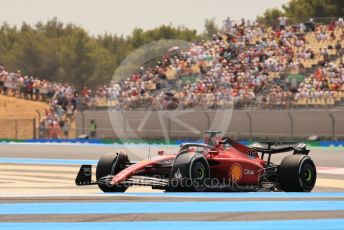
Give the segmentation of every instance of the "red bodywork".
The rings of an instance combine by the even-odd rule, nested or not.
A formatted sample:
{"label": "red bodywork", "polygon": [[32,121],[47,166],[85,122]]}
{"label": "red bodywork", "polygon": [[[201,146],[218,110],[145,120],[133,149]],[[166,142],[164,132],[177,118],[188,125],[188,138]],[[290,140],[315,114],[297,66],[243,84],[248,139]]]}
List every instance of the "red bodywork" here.
{"label": "red bodywork", "polygon": [[[257,185],[259,181],[260,176],[264,171],[265,161],[259,158],[258,153],[252,149],[233,140],[234,139],[229,139],[230,147],[225,146],[219,142],[215,142],[215,147],[204,150],[203,154],[205,158],[209,163],[210,175],[211,178],[218,178],[219,180],[226,179],[234,180],[240,185]],[[154,157],[149,160],[143,160],[124,169],[112,178],[111,184],[119,184],[134,175],[152,172],[152,170],[159,170],[158,167],[153,167],[168,162],[171,166],[177,154],[164,154]],[[191,146],[189,152],[195,151]]]}

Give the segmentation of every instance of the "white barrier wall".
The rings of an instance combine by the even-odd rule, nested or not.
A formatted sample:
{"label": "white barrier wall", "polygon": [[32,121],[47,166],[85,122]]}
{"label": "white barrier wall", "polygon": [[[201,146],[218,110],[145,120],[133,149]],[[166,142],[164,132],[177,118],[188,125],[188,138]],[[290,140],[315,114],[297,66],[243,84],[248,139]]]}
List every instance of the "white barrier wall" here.
{"label": "white barrier wall", "polygon": [[[258,137],[276,138],[280,137],[287,138],[300,137],[304,138],[312,135],[316,135],[329,138],[335,137],[340,138],[344,138],[344,110],[237,110],[232,114],[227,111],[208,111],[203,110],[190,112],[180,111],[152,111],[147,115],[147,111],[125,111],[127,112],[116,111],[109,114],[108,111],[88,111],[78,112],[76,117],[77,125],[77,135],[88,133],[89,129],[90,120],[93,119],[97,122],[97,135],[100,137],[119,138],[145,138],[154,139],[167,137],[171,139],[182,138],[194,138],[201,137],[203,132],[210,129],[224,129],[226,135],[241,137]],[[229,126],[221,124],[221,119],[227,122],[230,115],[232,118]],[[214,122],[214,116],[218,118]]]}

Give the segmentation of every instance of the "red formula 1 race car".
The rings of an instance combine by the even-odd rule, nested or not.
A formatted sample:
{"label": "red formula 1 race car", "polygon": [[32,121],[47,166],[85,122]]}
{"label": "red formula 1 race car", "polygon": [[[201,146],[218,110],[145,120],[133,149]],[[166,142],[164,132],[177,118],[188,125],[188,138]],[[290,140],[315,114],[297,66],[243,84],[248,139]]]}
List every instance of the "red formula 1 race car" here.
{"label": "red formula 1 race car", "polygon": [[[97,184],[103,192],[125,192],[128,187],[134,185],[150,186],[154,189],[162,189],[168,191],[276,191],[299,192],[308,192],[312,190],[316,181],[316,168],[314,163],[308,155],[309,151],[304,144],[290,145],[282,145],[270,142],[266,142],[267,147],[248,147],[230,138],[221,138],[216,131],[208,131],[206,136],[204,144],[196,143],[186,143],[181,145],[177,154],[166,154],[160,151],[158,156],[138,162],[131,162],[125,152],[121,151],[111,154],[107,154],[101,157],[96,167],[96,180],[92,182],[92,165],[82,165],[75,181],[77,186]],[[282,160],[280,164],[271,163],[271,155],[284,152],[294,152]]]}

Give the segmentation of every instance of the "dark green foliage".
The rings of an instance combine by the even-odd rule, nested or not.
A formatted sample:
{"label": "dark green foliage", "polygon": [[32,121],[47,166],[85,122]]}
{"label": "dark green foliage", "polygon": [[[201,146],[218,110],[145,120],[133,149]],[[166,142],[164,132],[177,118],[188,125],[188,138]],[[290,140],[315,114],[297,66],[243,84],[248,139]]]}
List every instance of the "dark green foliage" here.
{"label": "dark green foliage", "polygon": [[258,17],[258,21],[267,24],[271,24],[277,18],[282,15],[286,16],[287,18],[292,19],[297,21],[304,20],[311,18],[334,17],[344,16],[344,0],[291,0],[286,4],[282,6],[282,10],[276,9],[269,9],[265,12],[263,16]]}
{"label": "dark green foliage", "polygon": [[205,22],[204,26],[205,28],[204,35],[206,39],[208,39],[212,38],[212,35],[217,34],[219,31],[219,29],[215,22],[215,18],[211,18],[213,19],[206,19]]}
{"label": "dark green foliage", "polygon": [[263,16],[260,16],[256,19],[261,23],[271,26],[275,23],[277,19],[283,15],[283,12],[277,8],[272,8],[274,9],[270,9],[266,10]]}
{"label": "dark green foliage", "polygon": [[201,39],[201,36],[197,34],[196,30],[192,30],[182,27],[174,27],[170,25],[163,25],[157,28],[151,30],[145,31],[139,28],[135,28],[131,35],[125,37],[111,34],[92,36],[86,32],[83,28],[70,24],[64,24],[55,18],[45,23],[40,22],[33,26],[23,23],[21,27],[11,26],[5,23],[0,28],[0,64],[4,66],[9,71],[14,71],[21,70],[23,74],[53,81],[71,83],[76,87],[88,86],[93,88],[100,85],[109,83],[116,68],[131,51],[147,43],[162,39],[177,39],[191,41]]}

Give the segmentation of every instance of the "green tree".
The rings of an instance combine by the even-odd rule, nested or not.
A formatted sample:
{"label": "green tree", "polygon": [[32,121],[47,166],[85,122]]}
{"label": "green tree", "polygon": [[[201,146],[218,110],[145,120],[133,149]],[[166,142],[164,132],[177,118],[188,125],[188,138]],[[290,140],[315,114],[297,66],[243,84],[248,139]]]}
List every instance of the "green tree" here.
{"label": "green tree", "polygon": [[213,35],[218,33],[219,31],[219,29],[215,22],[215,18],[211,18],[213,19],[206,19],[204,25],[204,37],[208,39],[212,38]]}
{"label": "green tree", "polygon": [[114,34],[106,34],[95,36],[91,36],[82,28],[69,23],[63,23],[56,18],[54,18],[46,22],[39,22],[34,26],[24,23],[19,27],[15,26],[11,26],[5,23],[0,26],[0,64],[4,65],[7,70],[12,71],[21,70],[23,74],[53,81],[71,83],[79,89],[83,86],[96,87],[100,85],[109,83],[116,68],[128,54],[138,47],[150,42],[161,39],[179,39],[189,41],[197,40],[201,38],[195,30],[191,30],[184,27],[174,27],[170,25],[163,25],[154,29],[144,31],[140,28],[135,28],[129,36],[121,36]]}
{"label": "green tree", "polygon": [[291,0],[286,4],[282,6],[282,10],[274,9],[269,9],[265,12],[263,16],[258,17],[258,21],[265,23],[276,18],[277,14],[282,14],[291,19],[295,19],[296,21],[305,20],[310,18],[333,17],[343,16],[344,12],[344,1],[340,0]]}
{"label": "green tree", "polygon": [[260,23],[266,24],[271,26],[276,22],[279,17],[284,16],[284,14],[281,10],[277,8],[272,8],[274,9],[270,9],[266,10],[263,16],[258,16],[257,21]]}

